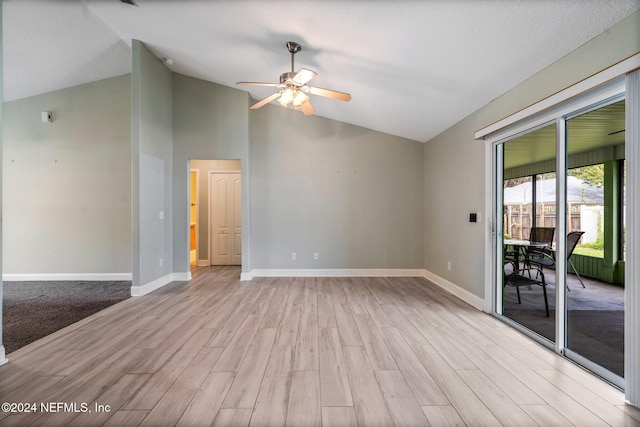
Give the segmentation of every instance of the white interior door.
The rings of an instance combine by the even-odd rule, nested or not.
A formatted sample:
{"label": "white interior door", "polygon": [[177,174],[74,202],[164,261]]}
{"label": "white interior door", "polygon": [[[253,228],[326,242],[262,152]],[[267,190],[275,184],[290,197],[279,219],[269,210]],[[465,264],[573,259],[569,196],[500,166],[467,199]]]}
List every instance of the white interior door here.
{"label": "white interior door", "polygon": [[210,250],[212,255],[211,260],[211,265],[241,265],[241,239],[242,235],[241,220],[241,177],[239,173],[210,173],[210,182],[211,244]]}

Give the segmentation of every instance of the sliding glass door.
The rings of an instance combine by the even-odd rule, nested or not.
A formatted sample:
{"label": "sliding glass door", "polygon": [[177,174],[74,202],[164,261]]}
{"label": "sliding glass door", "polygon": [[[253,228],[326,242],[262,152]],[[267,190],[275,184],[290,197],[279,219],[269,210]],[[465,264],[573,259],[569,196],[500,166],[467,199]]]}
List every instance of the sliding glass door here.
{"label": "sliding glass door", "polygon": [[[530,262],[533,256],[552,249],[553,236],[546,242],[538,242],[537,231],[543,227],[554,228],[556,199],[555,182],[556,152],[556,124],[551,123],[511,139],[503,144],[501,168],[502,176],[502,242],[503,254],[501,263],[502,273],[502,283],[501,314],[512,321],[551,342],[555,341],[555,285],[552,272],[541,270],[532,270]],[[546,243],[546,246],[531,246],[537,243]],[[522,280],[519,276],[526,276]]]}
{"label": "sliding glass door", "polygon": [[624,85],[616,81],[606,87],[567,103],[531,121],[530,126],[522,125],[507,130],[493,141],[494,169],[495,243],[494,247],[495,273],[495,313],[506,321],[557,352],[570,358],[618,386],[623,387],[624,367],[624,338],[625,158],[625,110]]}
{"label": "sliding glass door", "polygon": [[614,382],[624,376],[624,262],[623,251],[625,246],[623,204],[625,188],[624,175],[625,133],[625,100],[620,100],[597,105],[566,120],[566,143],[568,158],[566,174],[567,178],[566,216],[567,232],[567,256],[565,306],[566,330],[566,354],[585,365],[585,359],[595,364],[599,373]]}

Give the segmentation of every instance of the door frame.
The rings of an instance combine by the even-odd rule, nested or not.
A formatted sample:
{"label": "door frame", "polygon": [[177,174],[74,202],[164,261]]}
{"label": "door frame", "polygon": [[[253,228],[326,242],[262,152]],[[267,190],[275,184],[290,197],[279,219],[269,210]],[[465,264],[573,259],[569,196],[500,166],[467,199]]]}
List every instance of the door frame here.
{"label": "door frame", "polygon": [[[196,187],[195,192],[196,202],[195,200],[196,208],[196,223],[195,230],[196,252],[196,266],[200,265],[199,264],[199,238],[200,216],[200,193],[199,189],[200,169],[196,168],[190,168],[190,176],[191,178],[191,173],[196,172]],[[189,199],[191,199],[191,179],[189,179]],[[190,219],[191,213],[189,210],[189,232],[190,230],[191,223]],[[189,246],[189,257],[191,251]],[[190,200],[190,204],[194,201]],[[191,206],[188,207],[191,208]]]}
{"label": "door frame", "polygon": [[[211,206],[213,202],[213,189],[211,185],[211,181],[212,175],[221,174],[239,174],[241,181],[241,192],[242,188],[243,176],[241,170],[233,170],[221,169],[219,170],[209,170],[207,182],[208,188],[208,204],[207,208],[208,212],[208,239],[209,265],[213,266],[213,247],[214,243],[213,216]],[[241,205],[241,213],[243,219],[245,213],[242,211],[242,202]],[[244,235],[245,232],[243,224],[242,225],[242,232]],[[241,256],[240,266],[242,266],[242,258]],[[241,250],[244,251],[244,246]]]}

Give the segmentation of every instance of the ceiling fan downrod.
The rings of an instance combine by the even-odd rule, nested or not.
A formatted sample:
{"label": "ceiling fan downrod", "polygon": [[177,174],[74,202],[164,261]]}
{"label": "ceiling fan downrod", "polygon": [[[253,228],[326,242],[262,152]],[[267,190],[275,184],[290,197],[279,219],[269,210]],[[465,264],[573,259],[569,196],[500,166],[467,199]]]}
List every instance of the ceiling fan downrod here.
{"label": "ceiling fan downrod", "polygon": [[288,50],[291,54],[291,71],[293,74],[294,70],[294,55],[301,50],[301,45],[295,42],[290,41],[286,43],[286,46]]}
{"label": "ceiling fan downrod", "polygon": [[301,51],[301,45],[295,42],[290,41],[286,43],[286,46],[291,55],[291,71],[281,74],[280,79],[280,85],[286,84],[288,80],[290,80],[294,78],[296,74],[294,66],[294,56],[297,52]]}

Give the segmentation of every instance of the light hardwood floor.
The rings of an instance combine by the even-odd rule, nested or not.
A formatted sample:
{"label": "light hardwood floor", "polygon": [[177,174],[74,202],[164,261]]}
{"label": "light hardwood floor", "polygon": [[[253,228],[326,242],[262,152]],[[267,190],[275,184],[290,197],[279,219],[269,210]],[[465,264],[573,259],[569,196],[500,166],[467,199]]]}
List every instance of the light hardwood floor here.
{"label": "light hardwood floor", "polygon": [[[196,268],[191,283],[175,283],[147,296],[131,298],[11,354],[9,363],[0,367],[0,402],[36,403],[36,413],[0,413],[0,426],[46,425],[175,426],[424,426],[537,426],[640,426],[640,409],[625,405],[623,394],[492,317],[469,306],[421,278],[260,278],[240,283],[238,267]],[[54,405],[60,412],[43,413],[40,403],[87,404],[88,412],[76,412]],[[110,409],[98,412],[96,403]]]}

